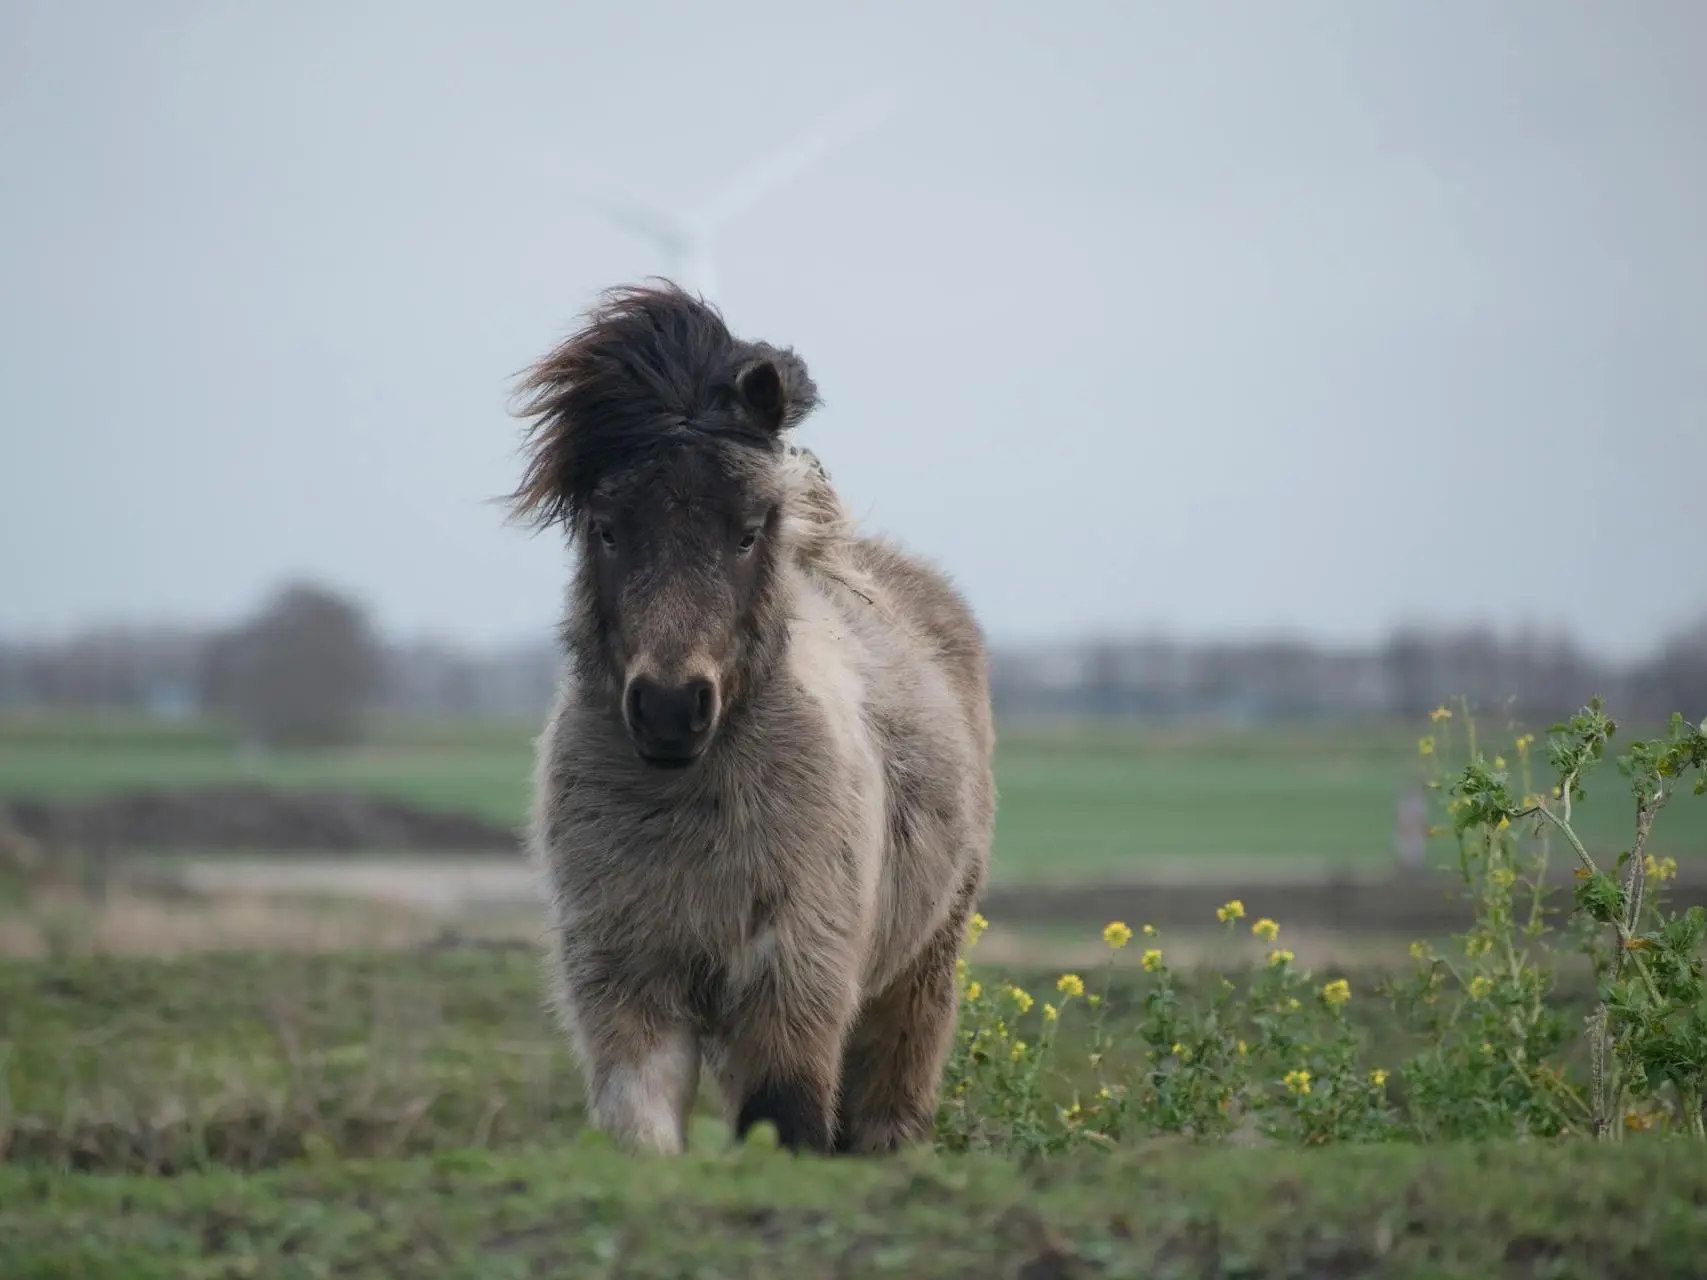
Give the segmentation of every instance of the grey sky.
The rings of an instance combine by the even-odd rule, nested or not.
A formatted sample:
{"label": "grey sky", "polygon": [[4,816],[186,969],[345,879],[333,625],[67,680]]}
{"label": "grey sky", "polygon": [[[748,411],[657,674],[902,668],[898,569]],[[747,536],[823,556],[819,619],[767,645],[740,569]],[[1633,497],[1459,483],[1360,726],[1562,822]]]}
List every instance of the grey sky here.
{"label": "grey sky", "polygon": [[660,269],[648,246],[579,212],[567,198],[572,177],[684,206],[710,194],[730,170],[881,80],[907,85],[905,110],[733,223],[718,243],[719,298],[737,332],[797,346],[827,398],[803,431],[859,512],[949,567],[999,638],[1061,635],[1085,628],[1290,629],[1356,641],[1407,617],[1559,624],[1620,655],[1707,608],[1707,79],[1707,4],[1528,0],[1522,3],[692,4],[0,0],[0,632],[237,614],[285,574],[314,574],[361,593],[388,630],[490,643],[539,634],[556,616],[566,567],[559,543],[506,526],[491,499],[514,484],[518,424],[505,415],[515,371],[563,334],[597,289]]}

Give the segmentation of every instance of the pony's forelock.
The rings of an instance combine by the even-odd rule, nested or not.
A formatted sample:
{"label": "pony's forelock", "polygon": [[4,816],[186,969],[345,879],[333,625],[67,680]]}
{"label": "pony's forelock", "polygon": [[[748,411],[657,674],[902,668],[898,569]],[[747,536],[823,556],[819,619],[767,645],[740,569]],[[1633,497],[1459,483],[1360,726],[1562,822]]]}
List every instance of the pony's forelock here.
{"label": "pony's forelock", "polygon": [[[524,444],[526,461],[521,481],[509,497],[514,515],[536,526],[574,522],[603,478],[633,467],[692,432],[771,453],[779,451],[778,432],[795,427],[818,402],[818,392],[803,361],[789,349],[735,339],[715,306],[666,281],[656,284],[618,287],[604,292],[579,329],[524,372],[517,387],[522,401],[511,412],[529,421]],[[743,396],[742,385],[757,364],[770,364],[777,378],[762,380],[772,393],[780,388],[781,404],[752,405]]]}

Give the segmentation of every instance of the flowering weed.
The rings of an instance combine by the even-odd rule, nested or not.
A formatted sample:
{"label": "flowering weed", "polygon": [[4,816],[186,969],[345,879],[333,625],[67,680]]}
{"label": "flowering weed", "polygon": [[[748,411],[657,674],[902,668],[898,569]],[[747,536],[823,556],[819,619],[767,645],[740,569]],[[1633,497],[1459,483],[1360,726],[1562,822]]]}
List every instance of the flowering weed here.
{"label": "flowering weed", "polygon": [[[938,1142],[951,1150],[986,1148],[1046,1153],[1170,1134],[1211,1141],[1241,1134],[1301,1143],[1586,1135],[1609,1139],[1657,1128],[1702,1136],[1707,1077],[1707,980],[1702,969],[1707,912],[1666,913],[1659,892],[1677,866],[1645,849],[1656,816],[1692,771],[1696,795],[1707,791],[1707,729],[1674,717],[1668,737],[1636,743],[1617,762],[1636,804],[1633,844],[1604,867],[1589,854],[1571,822],[1572,806],[1617,730],[1597,699],[1546,736],[1545,757],[1553,778],[1541,794],[1533,735],[1520,735],[1490,755],[1480,749],[1469,707],[1436,709],[1418,751],[1437,770],[1462,749],[1463,764],[1431,781],[1458,847],[1458,871],[1473,910],[1470,928],[1446,950],[1414,942],[1410,975],[1365,994],[1344,977],[1319,981],[1281,944],[1282,923],[1260,915],[1247,929],[1267,958],[1204,984],[1182,984],[1155,927],[1143,924],[1136,962],[1122,954],[1136,935],[1123,920],[1102,929],[1107,956],[1100,977],[1061,973],[1046,1003],[1010,983],[990,993],[961,965],[961,1015],[938,1115]],[[1592,963],[1598,1002],[1586,1023],[1588,1077],[1567,1060],[1577,1038],[1555,995],[1560,959],[1581,952]],[[1379,994],[1422,1047],[1401,1063],[1376,1064],[1347,1011]],[[1575,862],[1574,895],[1563,913],[1548,903],[1548,863],[1561,850]],[[1247,936],[1245,903],[1233,898],[1214,912],[1226,937]],[[1126,1008],[1111,1018],[1111,984],[1118,966]],[[986,925],[977,915],[967,935],[973,948]]]}

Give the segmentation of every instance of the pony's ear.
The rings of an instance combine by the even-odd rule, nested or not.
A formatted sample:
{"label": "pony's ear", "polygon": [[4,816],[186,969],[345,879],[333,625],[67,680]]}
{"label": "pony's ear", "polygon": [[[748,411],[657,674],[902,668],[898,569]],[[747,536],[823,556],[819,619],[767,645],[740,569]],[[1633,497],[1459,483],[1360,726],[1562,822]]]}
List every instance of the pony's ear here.
{"label": "pony's ear", "polygon": [[764,344],[755,344],[753,359],[743,366],[736,379],[737,390],[744,407],[764,429],[775,433],[794,426],[818,403],[817,389],[802,360],[790,350],[780,350]]}
{"label": "pony's ear", "polygon": [[765,428],[773,432],[781,430],[787,405],[782,380],[773,361],[762,357],[745,366],[737,378],[737,387],[744,406]]}

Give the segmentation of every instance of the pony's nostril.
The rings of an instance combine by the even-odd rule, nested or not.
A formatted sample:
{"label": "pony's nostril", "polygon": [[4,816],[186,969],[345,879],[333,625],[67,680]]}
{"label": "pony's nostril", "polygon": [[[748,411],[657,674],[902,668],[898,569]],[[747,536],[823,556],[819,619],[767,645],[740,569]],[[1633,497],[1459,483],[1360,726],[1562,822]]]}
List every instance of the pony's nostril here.
{"label": "pony's nostril", "polygon": [[694,681],[693,690],[693,710],[690,719],[690,730],[695,733],[700,733],[709,727],[713,716],[714,700],[713,688],[708,681]]}

